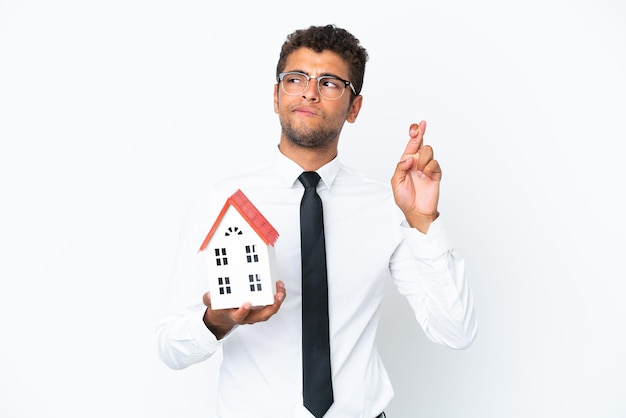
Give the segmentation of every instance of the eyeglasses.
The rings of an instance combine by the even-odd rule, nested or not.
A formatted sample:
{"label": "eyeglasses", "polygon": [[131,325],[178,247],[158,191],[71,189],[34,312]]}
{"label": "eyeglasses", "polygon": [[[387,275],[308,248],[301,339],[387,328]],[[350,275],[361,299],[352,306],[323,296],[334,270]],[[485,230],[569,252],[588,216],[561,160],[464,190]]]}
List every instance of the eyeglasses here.
{"label": "eyeglasses", "polygon": [[337,100],[342,96],[348,86],[349,86],[356,97],[356,91],[351,82],[335,76],[328,76],[312,77],[306,74],[298,72],[283,72],[278,75],[278,82],[281,82],[282,90],[289,95],[298,95],[304,92],[308,87],[310,79],[316,79],[318,91],[322,97],[328,100]]}

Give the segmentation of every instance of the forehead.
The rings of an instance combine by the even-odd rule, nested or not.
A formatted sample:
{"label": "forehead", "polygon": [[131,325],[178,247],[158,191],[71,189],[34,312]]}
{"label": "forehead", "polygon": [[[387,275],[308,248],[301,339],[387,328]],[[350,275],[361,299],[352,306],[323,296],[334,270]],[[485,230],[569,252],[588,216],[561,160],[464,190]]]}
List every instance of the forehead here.
{"label": "forehead", "polygon": [[316,76],[322,74],[332,74],[344,78],[348,78],[349,74],[349,68],[347,63],[337,54],[331,51],[325,50],[319,53],[309,48],[300,48],[291,53],[287,58],[285,65],[284,71],[289,71],[300,70],[312,76]]}

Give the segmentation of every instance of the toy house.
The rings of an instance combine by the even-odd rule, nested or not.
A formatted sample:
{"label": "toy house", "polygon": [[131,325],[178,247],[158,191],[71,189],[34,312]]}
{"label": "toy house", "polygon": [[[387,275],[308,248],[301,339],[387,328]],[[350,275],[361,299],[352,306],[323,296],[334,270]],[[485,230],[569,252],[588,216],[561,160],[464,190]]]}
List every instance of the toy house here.
{"label": "toy house", "polygon": [[212,309],[238,308],[245,302],[249,302],[254,306],[264,306],[274,303],[276,266],[274,246],[279,234],[274,228],[250,201],[241,190],[237,190],[226,202],[200,248],[206,259],[209,275],[209,286]]}

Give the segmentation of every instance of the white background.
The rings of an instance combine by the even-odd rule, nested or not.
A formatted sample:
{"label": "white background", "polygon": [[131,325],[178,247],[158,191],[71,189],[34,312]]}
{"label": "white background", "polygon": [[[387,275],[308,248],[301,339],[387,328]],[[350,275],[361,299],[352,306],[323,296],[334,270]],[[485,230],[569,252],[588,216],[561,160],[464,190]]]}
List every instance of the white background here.
{"label": "white background", "polygon": [[314,24],[334,23],[354,32],[371,54],[364,87],[364,107],[356,124],[346,126],[340,145],[343,161],[381,180],[388,180],[406,142],[410,122],[428,121],[427,138],[444,170],[440,208],[459,251],[465,255],[479,320],[479,335],[470,350],[453,351],[428,342],[393,287],[385,300],[380,345],[397,394],[387,411],[391,418],[626,417],[626,320],[624,256],[625,249],[624,152],[626,105],[626,9],[622,1],[444,1],[248,2],[115,0],[103,1],[24,1],[0,0],[0,417],[37,417],[212,417],[217,362],[207,362],[179,372],[167,369],[157,357],[154,330],[168,280],[182,218],[199,188],[206,182],[265,159],[278,141],[278,122],[271,105],[275,66],[286,33]]}

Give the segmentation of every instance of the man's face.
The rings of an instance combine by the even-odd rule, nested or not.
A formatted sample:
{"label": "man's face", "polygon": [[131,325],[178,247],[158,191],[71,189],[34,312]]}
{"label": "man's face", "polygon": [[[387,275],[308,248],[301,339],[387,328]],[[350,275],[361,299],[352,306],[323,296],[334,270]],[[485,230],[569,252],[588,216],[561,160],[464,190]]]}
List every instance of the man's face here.
{"label": "man's face", "polygon": [[[317,79],[310,79],[306,89],[299,95],[290,95],[285,93],[279,83],[276,87],[274,93],[274,111],[278,114],[282,129],[282,135],[288,140],[300,146],[313,149],[325,149],[332,145],[336,145],[343,125],[347,121],[351,123],[355,121],[360,109],[362,97],[358,96],[351,105],[350,100],[353,94],[348,86],[339,100],[329,100],[321,96],[318,89]],[[335,53],[328,51],[319,53],[307,48],[301,48],[292,53],[287,60],[283,72],[296,71],[315,77],[326,75],[333,75],[348,81],[348,65]]]}

